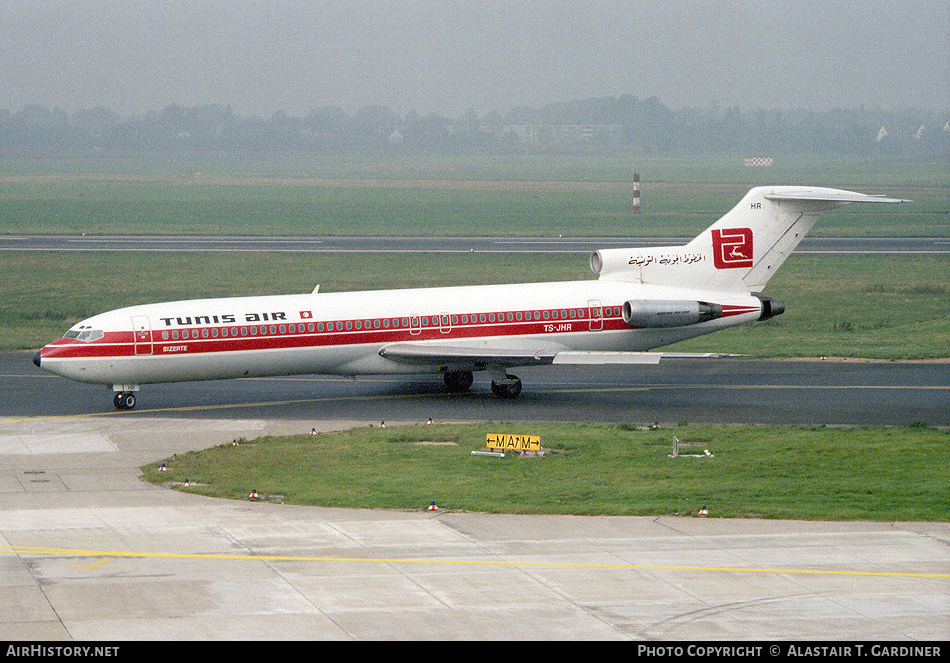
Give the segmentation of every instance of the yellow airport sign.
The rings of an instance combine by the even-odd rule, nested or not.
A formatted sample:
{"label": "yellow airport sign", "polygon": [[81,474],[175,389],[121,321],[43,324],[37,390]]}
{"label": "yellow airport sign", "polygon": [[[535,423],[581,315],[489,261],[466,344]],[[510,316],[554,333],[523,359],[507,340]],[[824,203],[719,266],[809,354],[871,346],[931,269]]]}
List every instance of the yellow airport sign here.
{"label": "yellow airport sign", "polygon": [[541,447],[541,441],[540,436],[536,435],[506,434],[498,433],[488,433],[486,436],[486,447],[506,450],[529,451],[540,451]]}

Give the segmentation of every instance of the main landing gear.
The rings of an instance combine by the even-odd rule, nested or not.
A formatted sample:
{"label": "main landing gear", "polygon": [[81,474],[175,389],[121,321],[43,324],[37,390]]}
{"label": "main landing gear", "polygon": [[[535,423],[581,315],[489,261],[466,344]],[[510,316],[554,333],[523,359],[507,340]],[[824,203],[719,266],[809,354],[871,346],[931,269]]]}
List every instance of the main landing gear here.
{"label": "main landing gear", "polygon": [[520,379],[515,376],[506,374],[503,379],[497,380],[493,379],[491,383],[491,387],[494,394],[500,398],[505,399],[513,399],[520,395],[522,388],[522,383]]}
{"label": "main landing gear", "polygon": [[470,371],[448,371],[443,374],[444,381],[447,388],[450,393],[462,393],[468,390],[473,383],[473,373]]}
{"label": "main landing gear", "polygon": [[[502,374],[493,377],[491,384],[493,393],[499,398],[508,399],[516,398],[522,392],[522,381],[514,375]],[[473,373],[469,371],[446,371],[443,376],[446,387],[450,393],[462,393],[468,390],[473,384]]]}

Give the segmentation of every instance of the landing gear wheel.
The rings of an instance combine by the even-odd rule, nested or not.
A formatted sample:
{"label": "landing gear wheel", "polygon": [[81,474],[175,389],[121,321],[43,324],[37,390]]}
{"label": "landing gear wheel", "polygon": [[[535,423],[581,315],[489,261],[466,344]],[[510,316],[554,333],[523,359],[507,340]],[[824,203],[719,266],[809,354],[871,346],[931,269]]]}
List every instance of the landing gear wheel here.
{"label": "landing gear wheel", "polygon": [[491,385],[493,393],[500,398],[507,399],[513,399],[520,395],[522,388],[522,383],[520,379],[514,376],[508,375],[505,381],[500,382],[492,381]]}
{"label": "landing gear wheel", "polygon": [[130,392],[117,392],[114,397],[114,404],[117,410],[130,410],[134,408],[136,403],[136,398],[134,393]]}
{"label": "landing gear wheel", "polygon": [[446,387],[450,393],[461,393],[467,391],[473,383],[473,374],[469,371],[459,371],[455,372],[445,372],[443,376]]}

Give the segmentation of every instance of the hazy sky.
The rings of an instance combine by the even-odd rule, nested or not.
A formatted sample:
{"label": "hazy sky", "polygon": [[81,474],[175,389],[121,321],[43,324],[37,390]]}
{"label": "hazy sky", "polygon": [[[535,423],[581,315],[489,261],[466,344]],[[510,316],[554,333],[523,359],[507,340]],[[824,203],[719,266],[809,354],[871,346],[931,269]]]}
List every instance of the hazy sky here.
{"label": "hazy sky", "polygon": [[74,110],[103,106],[124,115],[159,110],[172,103],[187,106],[210,104],[230,105],[237,114],[270,117],[276,109],[300,117],[311,109],[333,104],[351,112],[364,105],[383,104],[402,114],[411,109],[455,117],[470,108],[481,114],[574,99],[630,94],[643,99],[655,95],[670,108],[738,105],[746,110],[758,108],[913,107],[950,111],[950,0],[666,0],[636,1],[383,0],[379,1],[199,0],[0,0],[0,108],[16,112],[29,103]]}

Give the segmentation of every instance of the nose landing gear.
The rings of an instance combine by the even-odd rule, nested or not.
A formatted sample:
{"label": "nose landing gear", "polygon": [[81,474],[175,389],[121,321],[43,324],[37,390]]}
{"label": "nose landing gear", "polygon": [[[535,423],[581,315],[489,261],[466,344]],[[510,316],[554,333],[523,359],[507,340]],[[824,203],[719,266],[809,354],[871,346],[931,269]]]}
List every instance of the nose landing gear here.
{"label": "nose landing gear", "polygon": [[134,408],[136,403],[136,398],[134,393],[130,392],[120,392],[115,394],[114,399],[114,404],[117,410],[130,410]]}
{"label": "nose landing gear", "polygon": [[138,389],[130,389],[128,385],[116,385],[114,388],[115,393],[113,401],[115,408],[119,410],[132,410],[136,404],[136,398],[135,391]]}

